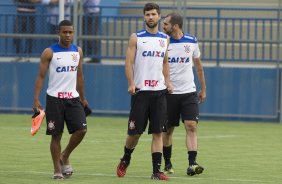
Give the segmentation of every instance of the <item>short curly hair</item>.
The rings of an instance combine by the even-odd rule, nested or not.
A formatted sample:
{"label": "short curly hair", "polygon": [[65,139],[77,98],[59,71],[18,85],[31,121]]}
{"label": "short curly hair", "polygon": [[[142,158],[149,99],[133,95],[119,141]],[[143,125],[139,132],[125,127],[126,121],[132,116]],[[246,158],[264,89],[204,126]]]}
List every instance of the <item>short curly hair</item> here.
{"label": "short curly hair", "polygon": [[145,11],[149,11],[155,9],[156,9],[158,14],[160,14],[160,8],[158,4],[154,3],[146,3],[143,9],[143,13],[145,16]]}

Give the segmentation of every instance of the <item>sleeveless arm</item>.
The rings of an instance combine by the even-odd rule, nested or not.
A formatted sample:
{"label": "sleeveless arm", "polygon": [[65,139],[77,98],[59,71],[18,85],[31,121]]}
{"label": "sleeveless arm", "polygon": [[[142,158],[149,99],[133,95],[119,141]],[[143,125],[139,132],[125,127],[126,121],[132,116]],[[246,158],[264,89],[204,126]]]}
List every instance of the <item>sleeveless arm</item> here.
{"label": "sleeveless arm", "polygon": [[34,93],[34,108],[36,108],[43,109],[39,101],[39,96],[43,85],[45,80],[46,74],[49,68],[49,65],[53,55],[53,51],[49,48],[46,48],[43,52],[41,56],[41,59],[39,71],[37,77],[35,84]]}
{"label": "sleeveless arm", "polygon": [[136,53],[137,45],[137,35],[134,33],[130,36],[129,43],[126,54],[125,67],[125,74],[128,81],[128,91],[130,94],[134,94],[135,93],[135,89],[136,87],[134,82],[133,69],[134,61]]}
{"label": "sleeveless arm", "polygon": [[79,50],[80,57],[77,73],[77,88],[79,93],[80,99],[84,107],[88,105],[88,103],[85,97],[84,84],[83,66],[83,52],[81,48],[79,46],[78,48],[78,52]]}
{"label": "sleeveless arm", "polygon": [[[163,72],[165,83],[166,86],[168,91],[171,93],[173,92],[173,86],[171,85],[170,78],[170,72],[168,60],[168,50],[167,52],[168,47],[167,45],[167,47],[163,63]],[[168,44],[169,46],[169,38],[167,42]]]}

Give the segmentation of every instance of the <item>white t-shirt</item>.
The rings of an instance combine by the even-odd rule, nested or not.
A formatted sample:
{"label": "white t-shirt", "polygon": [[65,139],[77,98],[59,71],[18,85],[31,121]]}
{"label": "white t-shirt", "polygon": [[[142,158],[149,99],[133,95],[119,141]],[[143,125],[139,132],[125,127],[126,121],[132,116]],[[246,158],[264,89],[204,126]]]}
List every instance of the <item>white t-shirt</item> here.
{"label": "white t-shirt", "polygon": [[196,87],[194,82],[193,65],[193,58],[199,58],[200,56],[200,52],[197,41],[196,37],[192,35],[188,34],[184,34],[184,35],[181,39],[177,40],[176,39],[170,38],[170,43],[168,49],[168,59],[170,67],[170,81],[171,81],[173,88],[174,86],[173,94],[181,94],[194,92],[196,91]]}
{"label": "white t-shirt", "polygon": [[74,98],[79,97],[79,94],[76,89],[77,85],[77,71],[79,63],[80,55],[78,51],[78,47],[72,44],[69,48],[63,48],[57,43],[49,47],[51,48],[53,52],[53,56],[50,62],[49,69],[49,80],[47,92],[48,95],[59,98]]}
{"label": "white t-shirt", "polygon": [[136,87],[141,90],[150,91],[156,91],[166,89],[163,73],[163,62],[168,43],[167,44],[167,40],[168,36],[160,31],[156,34],[152,34],[146,31],[147,30],[143,30],[136,33],[137,37],[137,48],[135,57],[135,61],[133,69],[134,73],[134,80]]}

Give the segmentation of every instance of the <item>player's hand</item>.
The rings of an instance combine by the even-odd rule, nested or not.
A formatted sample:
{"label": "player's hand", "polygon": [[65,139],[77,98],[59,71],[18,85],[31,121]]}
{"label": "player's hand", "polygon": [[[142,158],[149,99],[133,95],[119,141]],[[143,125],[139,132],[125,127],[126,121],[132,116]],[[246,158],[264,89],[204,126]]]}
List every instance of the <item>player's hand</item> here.
{"label": "player's hand", "polygon": [[136,92],[136,86],[135,85],[132,85],[128,86],[128,92],[130,95],[134,95]]}
{"label": "player's hand", "polygon": [[88,105],[88,101],[85,99],[81,100],[80,100],[83,107],[87,107]]}
{"label": "player's hand", "polygon": [[200,90],[198,95],[199,101],[199,103],[203,103],[205,101],[206,97],[206,91],[202,90]]}
{"label": "player's hand", "polygon": [[173,92],[173,87],[171,83],[167,83],[167,86],[166,84],[168,92],[171,93]]}
{"label": "player's hand", "polygon": [[33,109],[36,109],[34,110],[38,111],[40,110],[38,109],[43,110],[43,108],[39,100],[34,100]]}

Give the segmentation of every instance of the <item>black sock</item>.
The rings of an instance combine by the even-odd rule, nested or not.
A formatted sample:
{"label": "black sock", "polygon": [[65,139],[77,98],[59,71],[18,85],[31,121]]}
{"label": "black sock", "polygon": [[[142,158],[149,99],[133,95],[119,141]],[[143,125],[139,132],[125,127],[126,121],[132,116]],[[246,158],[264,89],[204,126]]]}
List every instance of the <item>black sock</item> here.
{"label": "black sock", "polygon": [[128,147],[127,149],[125,145],[124,150],[124,155],[122,159],[129,165],[131,159],[131,155],[134,150],[134,148],[130,149]]}
{"label": "black sock", "polygon": [[170,165],[171,165],[171,159],[172,149],[172,145],[171,145],[167,147],[163,146],[163,155],[165,163],[165,166]]}
{"label": "black sock", "polygon": [[188,151],[188,155],[189,165],[194,165],[194,164],[196,161],[197,151]]}
{"label": "black sock", "polygon": [[160,152],[155,152],[153,153],[152,154],[152,159],[153,169],[153,173],[157,173],[160,172],[161,163],[162,159],[162,153]]}

